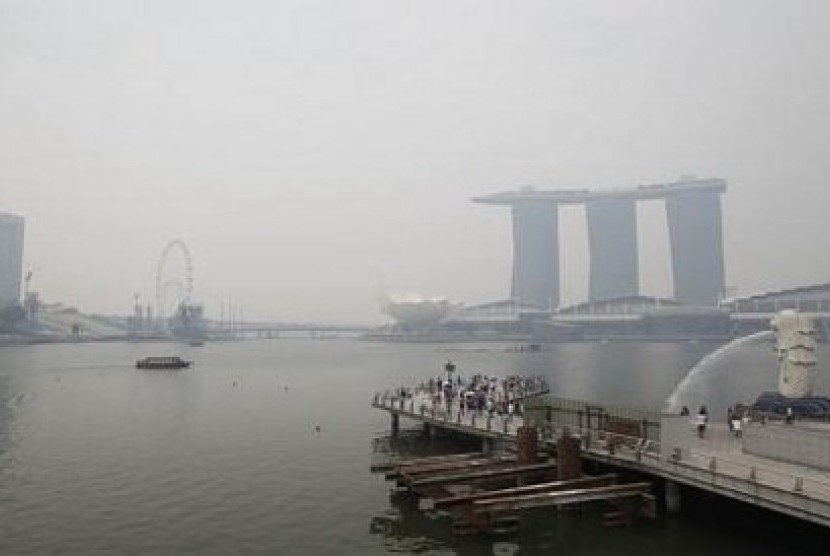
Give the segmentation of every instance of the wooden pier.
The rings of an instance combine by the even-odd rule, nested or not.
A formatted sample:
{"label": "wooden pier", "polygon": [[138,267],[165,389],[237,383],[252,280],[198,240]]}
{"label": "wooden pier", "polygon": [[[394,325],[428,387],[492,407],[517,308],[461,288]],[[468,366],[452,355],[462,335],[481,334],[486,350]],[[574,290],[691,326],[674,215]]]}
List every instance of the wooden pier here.
{"label": "wooden pier", "polygon": [[[666,512],[678,512],[682,503],[682,493],[699,489],[830,528],[830,469],[748,453],[747,438],[764,438],[779,433],[780,424],[752,422],[746,425],[741,438],[732,434],[727,425],[709,424],[704,438],[698,438],[688,417],[599,406],[579,401],[540,396],[526,402],[524,416],[491,415],[428,403],[423,397],[376,394],[371,406],[389,412],[395,432],[400,418],[420,423],[428,430],[443,429],[480,437],[484,453],[495,447],[515,447],[519,430],[530,424],[538,431],[539,450],[557,454],[557,440],[565,436],[577,439],[581,458],[623,471],[632,471],[664,486]],[[513,485],[511,490],[492,492],[447,493],[442,496],[426,490],[427,486],[458,481],[449,470],[466,469],[466,464],[488,458],[485,454],[459,456],[457,460],[433,460],[435,473],[423,473],[410,483],[437,507],[465,508],[454,513],[459,531],[497,529],[498,517],[524,508],[585,502],[595,499],[629,501],[636,490],[638,500],[649,500],[644,484],[622,485],[588,483],[582,487],[545,479],[542,466],[538,475],[530,480],[536,484]],[[467,471],[471,478],[478,472],[480,478],[510,476],[517,468],[509,461],[493,461],[488,464],[477,464],[477,471]],[[830,426],[823,438],[802,449],[830,454]],[[613,513],[606,516],[609,524],[625,523],[634,512],[625,510],[625,503],[615,519]],[[788,432],[792,435],[808,427],[797,423]],[[570,481],[599,481],[599,478],[569,477]],[[452,461],[458,466],[441,468]],[[429,462],[421,461],[416,465],[429,466]],[[813,429],[803,433],[817,434]]]}
{"label": "wooden pier", "polygon": [[418,496],[420,509],[426,511],[440,510],[448,513],[452,520],[454,531],[458,534],[513,532],[518,525],[518,513],[525,509],[602,502],[614,504],[606,515],[606,525],[624,525],[630,523],[637,512],[653,516],[654,500],[649,493],[651,485],[645,482],[617,484],[618,475],[585,476],[580,473],[577,478],[561,479],[563,471],[552,458],[541,462],[521,463],[513,455],[476,453],[391,462],[373,466],[371,471],[385,474],[388,480],[394,480],[398,487]]}

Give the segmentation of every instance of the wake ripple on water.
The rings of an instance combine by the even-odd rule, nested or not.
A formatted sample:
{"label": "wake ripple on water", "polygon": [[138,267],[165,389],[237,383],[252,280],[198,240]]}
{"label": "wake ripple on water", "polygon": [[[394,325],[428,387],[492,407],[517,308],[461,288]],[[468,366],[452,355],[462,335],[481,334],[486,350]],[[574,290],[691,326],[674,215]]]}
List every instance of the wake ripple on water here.
{"label": "wake ripple on water", "polygon": [[682,405],[680,401],[692,388],[697,386],[715,370],[719,368],[720,360],[747,345],[769,340],[773,338],[773,332],[768,330],[735,339],[708,354],[693,367],[681,381],[666,401],[665,412],[675,413],[679,412]]}

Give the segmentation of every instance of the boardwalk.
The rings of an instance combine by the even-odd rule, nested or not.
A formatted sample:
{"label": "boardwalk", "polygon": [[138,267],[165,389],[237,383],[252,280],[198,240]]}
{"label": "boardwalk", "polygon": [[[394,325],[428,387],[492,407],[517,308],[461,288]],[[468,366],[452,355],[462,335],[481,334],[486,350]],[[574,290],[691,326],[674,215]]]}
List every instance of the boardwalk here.
{"label": "boardwalk", "polygon": [[[830,471],[753,455],[744,452],[741,438],[734,436],[725,424],[710,425],[704,438],[698,438],[689,418],[672,415],[661,415],[658,430],[649,432],[645,438],[609,433],[590,420],[557,419],[555,411],[553,420],[542,422],[530,417],[526,418],[539,427],[542,444],[552,449],[556,438],[566,431],[581,438],[583,458],[638,471],[666,481],[668,495],[679,496],[678,484],[697,488],[830,527]],[[390,412],[395,427],[399,416],[432,426],[505,442],[515,442],[517,428],[524,424],[524,417],[487,416],[479,412],[435,406],[425,397],[398,398],[390,395],[376,394],[372,406]],[[783,425],[749,423],[743,435],[753,434],[753,427]],[[670,506],[677,501],[667,501]]]}

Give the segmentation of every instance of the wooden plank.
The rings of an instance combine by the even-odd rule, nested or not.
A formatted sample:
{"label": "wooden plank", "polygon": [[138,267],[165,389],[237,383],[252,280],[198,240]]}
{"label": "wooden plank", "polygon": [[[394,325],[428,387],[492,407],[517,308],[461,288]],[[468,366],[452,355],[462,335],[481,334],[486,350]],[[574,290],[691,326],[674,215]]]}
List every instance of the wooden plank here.
{"label": "wooden plank", "polygon": [[437,508],[447,508],[459,505],[472,503],[477,500],[487,500],[520,495],[567,490],[572,490],[577,487],[588,487],[607,486],[614,483],[619,476],[613,473],[594,477],[586,477],[565,481],[556,481],[503,489],[492,491],[479,492],[463,495],[452,495],[432,500],[432,507]]}
{"label": "wooden plank", "polygon": [[532,472],[552,470],[556,468],[556,463],[539,463],[541,464],[521,465],[510,465],[502,469],[484,470],[468,473],[450,473],[416,480],[412,482],[412,487],[417,487],[441,484],[450,484],[455,483],[459,484],[488,478],[503,477],[513,475],[520,475]]}
{"label": "wooden plank", "polygon": [[514,457],[513,460],[499,460],[495,459],[474,460],[470,460],[463,462],[450,463],[422,468],[406,468],[388,473],[384,476],[388,480],[405,480],[410,481],[417,478],[447,472],[458,471],[466,469],[477,469],[510,465],[516,462]]}
{"label": "wooden plank", "polygon": [[453,469],[439,470],[426,473],[414,474],[408,474],[404,473],[397,477],[397,481],[401,484],[412,485],[417,481],[424,480],[433,477],[438,477],[450,474],[457,474],[461,475],[471,473],[511,468],[516,465],[516,461],[496,461],[478,465]]}
{"label": "wooden plank", "polygon": [[442,470],[445,469],[463,468],[465,466],[472,466],[490,463],[499,463],[507,461],[515,461],[516,457],[514,454],[492,454],[478,457],[479,458],[470,458],[462,460],[455,460],[443,462],[431,462],[424,464],[407,465],[399,468],[401,473],[416,474]]}
{"label": "wooden plank", "polygon": [[420,475],[426,475],[446,471],[480,468],[510,464],[515,464],[516,456],[502,456],[471,460],[456,462],[450,462],[420,466],[409,466],[400,470],[399,475],[410,478],[415,478]]}
{"label": "wooden plank", "polygon": [[387,472],[400,467],[449,461],[461,461],[467,459],[473,459],[485,457],[488,455],[481,452],[475,452],[471,453],[454,454],[439,456],[433,456],[403,460],[396,460],[371,465],[371,472],[376,473]]}
{"label": "wooden plank", "polygon": [[512,504],[507,502],[499,501],[499,504],[491,507],[474,508],[474,513],[485,515],[496,515],[504,513],[513,513],[518,511],[537,508],[567,506],[569,505],[584,504],[595,502],[611,502],[625,500],[635,501],[640,495],[640,491],[628,491],[605,493],[583,493],[579,495],[570,495],[555,499],[551,499],[547,500],[543,499],[528,501]]}
{"label": "wooden plank", "polygon": [[618,485],[535,494],[518,496],[507,498],[502,498],[478,500],[472,503],[475,512],[497,512],[549,506],[554,506],[631,497],[638,497],[651,488],[651,484],[646,482]]}

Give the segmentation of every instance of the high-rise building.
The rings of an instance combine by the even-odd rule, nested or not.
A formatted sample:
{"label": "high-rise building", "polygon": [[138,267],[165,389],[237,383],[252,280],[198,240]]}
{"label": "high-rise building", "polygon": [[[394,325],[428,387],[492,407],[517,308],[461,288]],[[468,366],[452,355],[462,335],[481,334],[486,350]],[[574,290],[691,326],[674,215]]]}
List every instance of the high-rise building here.
{"label": "high-rise building", "polygon": [[716,305],[724,293],[725,283],[721,204],[720,197],[722,190],[710,188],[696,190],[692,189],[678,192],[666,197],[666,204],[671,250],[672,267],[674,279],[674,296],[679,302],[701,305]]}
{"label": "high-rise building", "polygon": [[0,213],[0,308],[20,302],[22,273],[24,236],[24,219],[16,215],[4,213]]}
{"label": "high-rise building", "polygon": [[724,292],[724,261],[720,197],[726,189],[726,183],[719,179],[700,180],[692,178],[684,178],[677,182],[639,186],[635,188],[602,191],[578,190],[543,191],[530,187],[475,198],[476,202],[511,207],[513,222],[513,257],[512,298],[517,302],[546,310],[559,308],[559,262],[558,209],[560,205],[580,205],[585,206],[590,250],[590,301],[597,301],[638,295],[640,286],[636,204],[640,201],[657,199],[665,202],[670,240],[673,277],[674,297],[683,304],[715,306]]}
{"label": "high-rise building", "polygon": [[639,294],[639,279],[636,206],[634,198],[598,198],[585,203],[590,250],[590,282],[589,297],[591,301],[597,301],[635,295]]}
{"label": "high-rise building", "polygon": [[526,202],[518,202],[512,205],[514,250],[511,297],[515,302],[550,311],[559,305],[559,255],[558,232],[558,206],[552,203]]}

